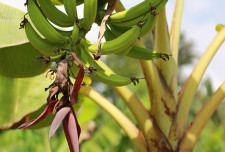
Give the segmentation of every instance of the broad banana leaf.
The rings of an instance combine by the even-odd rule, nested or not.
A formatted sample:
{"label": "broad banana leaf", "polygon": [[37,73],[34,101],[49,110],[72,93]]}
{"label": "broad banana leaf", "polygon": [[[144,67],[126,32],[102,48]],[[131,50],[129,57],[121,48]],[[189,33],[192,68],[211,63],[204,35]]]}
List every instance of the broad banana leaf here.
{"label": "broad banana leaf", "polygon": [[32,46],[28,41],[26,37],[24,29],[19,29],[20,25],[20,23],[23,19],[25,12],[21,11],[17,9],[4,4],[0,3],[0,26],[1,24],[0,33],[0,75],[3,76],[14,78],[23,77],[29,77],[38,75],[44,72],[47,67],[47,65],[45,65],[39,62],[36,62],[35,59],[38,56],[42,56],[42,54],[32,47]]}
{"label": "broad banana leaf", "polygon": [[17,79],[0,76],[0,128],[2,129],[11,127],[14,123],[20,121],[23,117],[32,112],[37,110],[38,109],[44,104],[46,104],[46,100],[48,93],[49,92],[45,92],[44,88],[48,87],[52,82],[49,78],[45,78],[45,74],[44,74],[30,78],[23,79],[21,78],[17,78]]}

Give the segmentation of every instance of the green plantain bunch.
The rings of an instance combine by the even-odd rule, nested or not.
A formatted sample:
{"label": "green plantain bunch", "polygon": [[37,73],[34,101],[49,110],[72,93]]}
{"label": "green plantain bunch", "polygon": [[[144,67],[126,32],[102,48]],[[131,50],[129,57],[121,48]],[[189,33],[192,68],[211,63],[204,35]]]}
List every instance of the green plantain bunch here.
{"label": "green plantain bunch", "polygon": [[[48,62],[59,61],[62,57],[68,59],[71,57],[70,50],[73,50],[81,61],[85,68],[86,75],[94,77],[97,80],[112,86],[123,86],[133,82],[135,85],[138,80],[137,78],[132,78],[118,75],[111,72],[104,68],[99,62],[95,60],[92,54],[98,52],[98,44],[90,44],[88,40],[84,37],[91,28],[93,23],[100,24],[106,12],[104,9],[108,2],[107,0],[86,0],[82,1],[74,0],[62,0],[66,13],[61,11],[49,0],[27,0],[27,7],[29,18],[24,17],[24,21],[21,24],[22,28],[24,27],[28,39],[33,46],[44,56],[48,56]],[[127,10],[109,15],[110,16],[106,23],[106,30],[104,35],[106,42],[101,43],[100,48],[101,55],[106,55],[115,54],[121,56],[127,56],[133,58],[144,60],[151,60],[161,58],[164,60],[169,59],[168,55],[162,54],[156,51],[151,50],[135,46],[135,42],[148,33],[153,30],[157,19],[157,15],[164,7],[168,0],[144,0],[143,2]],[[81,4],[84,3],[84,7],[83,18],[79,19],[78,20],[76,6]],[[74,29],[71,31],[64,31],[58,28],[61,27],[65,28],[70,27]],[[71,71],[75,73],[72,69]]]}

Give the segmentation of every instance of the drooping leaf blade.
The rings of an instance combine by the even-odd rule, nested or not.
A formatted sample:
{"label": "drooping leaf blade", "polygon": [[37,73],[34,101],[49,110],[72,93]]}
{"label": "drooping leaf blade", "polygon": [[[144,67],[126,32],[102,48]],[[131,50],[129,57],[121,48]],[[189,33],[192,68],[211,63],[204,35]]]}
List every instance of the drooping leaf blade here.
{"label": "drooping leaf blade", "polygon": [[48,65],[49,64],[44,64],[35,60],[37,56],[43,56],[37,50],[32,47],[30,43],[27,43],[23,44],[9,47],[1,48],[0,51],[0,75],[13,78],[17,78],[30,77],[38,75],[42,73],[47,69]]}
{"label": "drooping leaf blade", "polygon": [[5,129],[9,128],[14,124],[19,121],[25,116],[30,113],[37,110],[38,109],[44,104],[46,105],[46,100],[48,92],[44,92],[44,88],[49,86],[52,82],[49,78],[45,78],[45,74],[43,74],[38,76],[24,79],[20,78],[14,79],[16,78],[9,78],[1,76],[0,77],[0,117],[0,127],[1,129]]}
{"label": "drooping leaf blade", "polygon": [[6,47],[9,46],[17,45],[28,42],[25,32],[23,29],[19,29],[20,27],[20,23],[23,19],[23,17],[25,14],[26,13],[20,10],[2,3],[0,3],[0,26],[1,24],[0,33],[1,33],[0,38],[0,48]]}

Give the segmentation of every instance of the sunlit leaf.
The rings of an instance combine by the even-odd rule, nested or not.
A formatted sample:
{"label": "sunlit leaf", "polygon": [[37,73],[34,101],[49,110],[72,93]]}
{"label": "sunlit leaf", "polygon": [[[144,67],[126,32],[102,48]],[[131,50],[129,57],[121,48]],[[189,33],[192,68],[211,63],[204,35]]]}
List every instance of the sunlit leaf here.
{"label": "sunlit leaf", "polygon": [[18,29],[20,28],[20,24],[23,19],[23,17],[25,14],[26,13],[22,11],[7,5],[2,3],[0,3],[0,26],[1,24],[0,33],[1,33],[0,38],[0,48],[6,47],[8,46],[21,44],[27,42],[28,42],[24,29]]}
{"label": "sunlit leaf", "polygon": [[39,62],[35,62],[35,58],[38,56],[43,56],[38,51],[31,46],[28,42],[24,29],[18,29],[20,28],[20,24],[23,19],[25,12],[22,11],[7,5],[0,3],[0,26],[1,24],[0,33],[1,33],[0,38],[0,75],[10,77],[29,77],[37,75],[43,72],[46,68],[46,66]]}
{"label": "sunlit leaf", "polygon": [[49,78],[45,78],[45,74],[43,74],[38,76],[30,78],[23,79],[19,78],[16,79],[4,77],[0,76],[0,117],[0,128],[7,128],[9,127],[16,122],[20,120],[26,115],[32,112],[32,111],[36,111],[39,108],[44,104],[46,104],[46,100],[48,93],[43,90],[51,84],[51,80]]}
{"label": "sunlit leaf", "polygon": [[0,50],[0,75],[13,78],[29,77],[38,75],[42,73],[46,70],[47,66],[47,65],[40,62],[35,61],[36,57],[39,56],[43,56],[37,50],[32,47],[30,43],[26,43],[24,44],[18,45],[10,47],[2,48]]}

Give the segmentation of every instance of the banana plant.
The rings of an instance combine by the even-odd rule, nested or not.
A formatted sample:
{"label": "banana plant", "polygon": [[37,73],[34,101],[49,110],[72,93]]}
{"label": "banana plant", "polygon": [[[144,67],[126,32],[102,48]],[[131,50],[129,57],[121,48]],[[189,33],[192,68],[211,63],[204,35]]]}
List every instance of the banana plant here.
{"label": "banana plant", "polygon": [[[1,115],[7,116],[0,121],[1,129],[24,129],[31,126],[38,128],[51,125],[49,136],[51,138],[62,121],[70,152],[79,151],[78,140],[81,130],[75,113],[82,96],[89,98],[110,115],[115,120],[128,136],[138,152],[155,151],[169,151],[173,152],[192,151],[198,139],[203,128],[225,96],[225,82],[215,91],[192,121],[190,125],[186,127],[190,107],[199,84],[207,67],[215,54],[225,39],[225,30],[224,25],[217,26],[218,33],[199,60],[188,78],[179,91],[177,85],[178,49],[183,6],[184,0],[176,0],[173,19],[170,31],[169,32],[166,19],[165,6],[168,0],[145,0],[137,5],[126,10],[119,0],[73,0],[69,1],[43,0],[27,0],[25,4],[27,8],[27,13],[15,9],[0,3],[0,7],[4,10],[0,22],[6,27],[0,29],[2,42],[0,48],[0,81],[3,86],[0,91]],[[139,60],[140,66],[143,72],[144,79],[116,74],[101,60],[101,56],[113,54],[120,56],[125,56]],[[116,106],[94,89],[91,85],[89,76],[112,87],[122,99],[134,117],[137,125],[129,119],[123,111],[119,110]],[[139,81],[145,81],[148,89],[149,101],[151,108],[151,113],[127,86],[132,84],[138,85]],[[85,37],[95,22],[100,26],[99,36],[96,44],[91,44]],[[33,105],[29,108],[23,109],[24,105],[29,106],[29,102],[23,103],[29,98],[32,102],[34,94],[40,92],[41,88],[45,91],[49,90],[48,95],[43,93],[37,104]],[[153,50],[146,49],[141,39],[149,33],[153,33],[154,37],[153,42],[154,46]],[[76,6],[84,3],[84,17],[80,19],[77,14]],[[59,10],[55,5],[64,5],[66,14]],[[10,37],[10,28],[15,28],[16,37]],[[10,101],[11,106],[4,110],[6,101]],[[70,27],[73,31],[61,29],[65,27]],[[101,39],[104,34],[106,41],[101,43]],[[49,75],[53,82],[43,77]],[[9,111],[13,111],[11,115],[7,115]],[[9,12],[16,14],[12,16]],[[117,13],[112,13],[114,9]],[[4,41],[6,36],[8,41]],[[35,92],[31,93],[32,88]]]}

